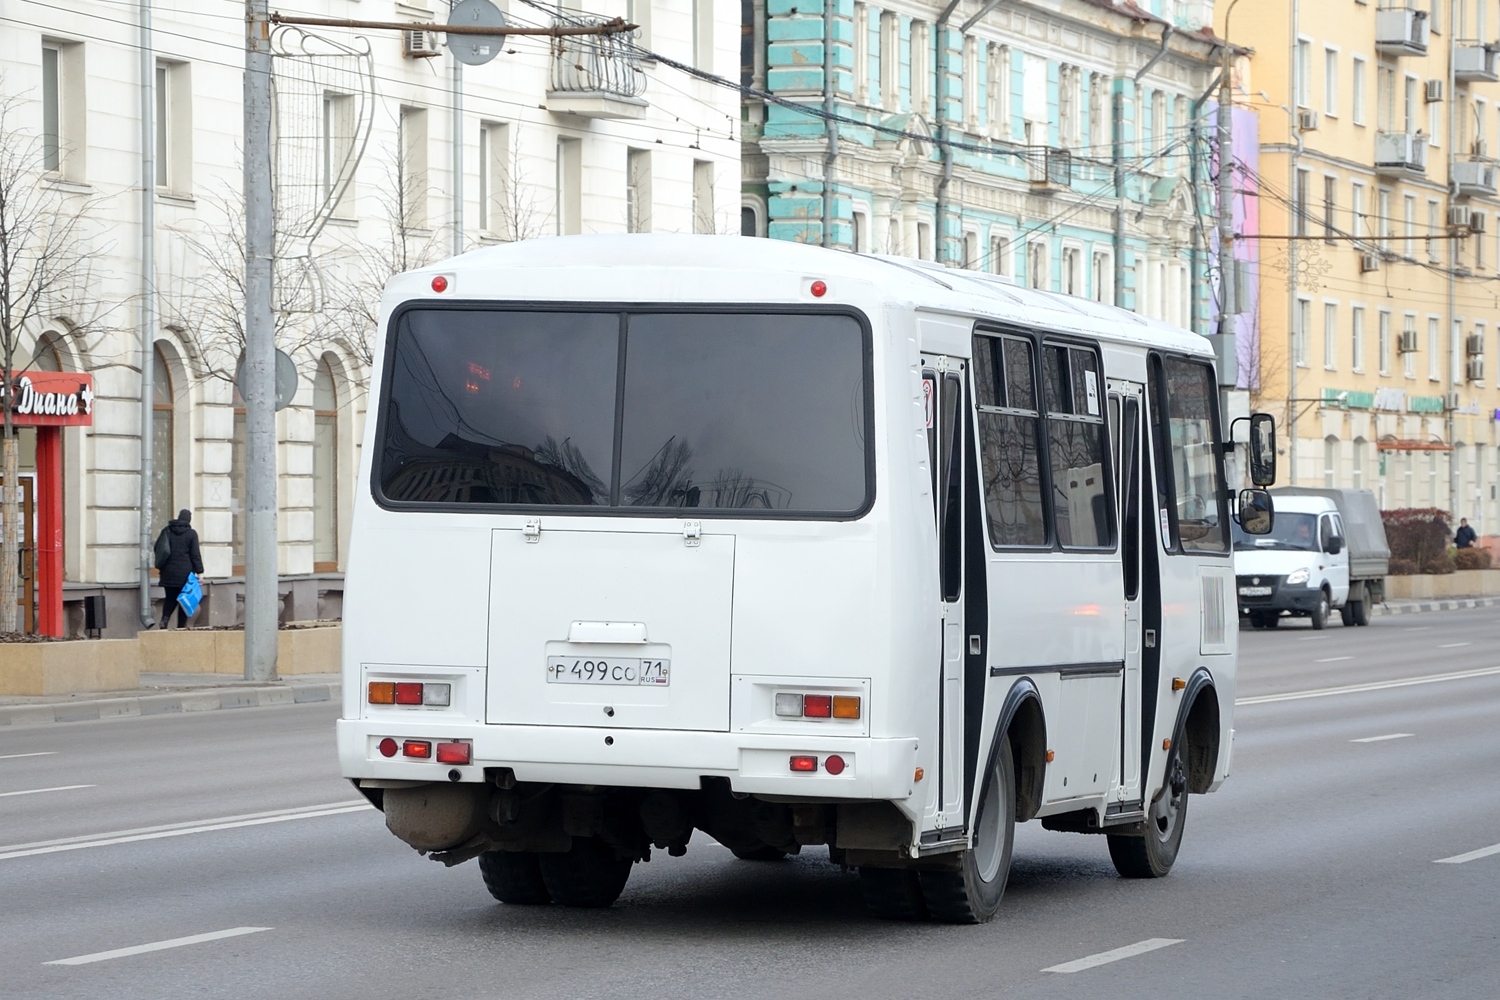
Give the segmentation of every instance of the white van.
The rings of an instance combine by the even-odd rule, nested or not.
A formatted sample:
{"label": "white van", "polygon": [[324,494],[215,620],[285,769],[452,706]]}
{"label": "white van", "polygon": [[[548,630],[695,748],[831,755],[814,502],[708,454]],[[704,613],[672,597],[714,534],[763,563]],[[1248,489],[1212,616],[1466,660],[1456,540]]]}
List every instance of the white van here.
{"label": "white van", "polygon": [[1275,628],[1283,616],[1310,618],[1313,629],[1324,629],[1333,610],[1343,608],[1350,595],[1350,568],[1344,523],[1334,501],[1325,497],[1276,495],[1274,528],[1267,535],[1249,536],[1236,524],[1234,561],[1241,614],[1256,628]]}
{"label": "white van", "polygon": [[[391,281],[384,302],[344,595],[344,713],[337,730],[341,766],[404,842],[450,865],[476,858],[493,895],[510,904],[609,905],[653,847],[678,856],[699,830],[746,859],[770,859],[825,844],[832,860],[859,868],[870,906],[883,916],[985,921],[997,910],[1009,868],[1014,823],[1038,818],[1049,829],[1107,835],[1116,867],[1132,878],[1166,875],[1182,839],[1189,794],[1212,791],[1230,772],[1237,640],[1230,524],[1213,358],[1204,338],[1088,301],[1023,290],[982,274],[741,237],[620,236],[552,238],[485,249]],[[1274,481],[1274,447],[1268,417],[1250,427],[1256,483]],[[1258,489],[1240,494],[1240,515],[1268,527],[1270,495]]]}

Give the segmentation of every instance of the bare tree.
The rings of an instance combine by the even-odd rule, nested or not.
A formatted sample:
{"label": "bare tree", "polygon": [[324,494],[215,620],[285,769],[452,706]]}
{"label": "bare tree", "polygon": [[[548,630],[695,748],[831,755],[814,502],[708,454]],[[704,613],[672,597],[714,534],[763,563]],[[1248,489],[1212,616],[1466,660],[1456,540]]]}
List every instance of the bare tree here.
{"label": "bare tree", "polygon": [[0,95],[0,413],[0,466],[3,470],[3,499],[0,509],[0,631],[17,632],[19,521],[18,444],[13,417],[17,353],[28,330],[44,319],[67,316],[75,329],[88,325],[92,265],[97,254],[83,229],[90,206],[89,200],[63,191],[48,180],[50,143],[57,140],[19,130],[14,124],[21,98]]}

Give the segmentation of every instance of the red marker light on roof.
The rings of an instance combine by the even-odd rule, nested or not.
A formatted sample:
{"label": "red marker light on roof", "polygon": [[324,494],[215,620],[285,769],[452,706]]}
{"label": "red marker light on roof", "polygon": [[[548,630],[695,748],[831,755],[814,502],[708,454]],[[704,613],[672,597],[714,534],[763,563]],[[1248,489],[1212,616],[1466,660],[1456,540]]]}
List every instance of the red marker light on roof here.
{"label": "red marker light on roof", "polygon": [[442,275],[438,275],[433,278],[431,284],[432,290],[437,293],[441,293],[447,290],[449,283],[448,279]]}
{"label": "red marker light on roof", "polygon": [[823,297],[827,291],[827,284],[822,280],[814,280],[810,287],[811,294],[815,297]]}

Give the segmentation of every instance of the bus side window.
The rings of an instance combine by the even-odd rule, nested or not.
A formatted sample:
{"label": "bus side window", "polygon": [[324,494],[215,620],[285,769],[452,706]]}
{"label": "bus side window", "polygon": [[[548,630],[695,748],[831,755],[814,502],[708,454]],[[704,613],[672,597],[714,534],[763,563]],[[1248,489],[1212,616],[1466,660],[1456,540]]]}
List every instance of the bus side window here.
{"label": "bus side window", "polygon": [[1114,501],[1105,466],[1108,429],[1104,417],[1103,381],[1098,354],[1092,349],[1069,345],[1048,344],[1044,348],[1047,397],[1047,416],[1054,516],[1058,541],[1064,549],[1105,549],[1114,547]]}
{"label": "bus side window", "polygon": [[938,440],[937,399],[938,385],[936,372],[931,369],[924,369],[922,375],[922,386],[925,416],[929,466],[932,483],[935,515],[941,510],[939,490],[940,476],[937,462],[938,452]]}
{"label": "bus side window", "polygon": [[974,378],[984,499],[988,517],[990,540],[993,547],[1042,547],[1049,544],[1041,476],[1041,415],[1037,404],[1033,342],[1019,337],[977,334],[974,339]]}
{"label": "bus side window", "polygon": [[1154,408],[1165,408],[1153,418],[1153,441],[1157,456],[1164,547],[1173,552],[1228,552],[1227,513],[1223,476],[1217,444],[1217,391],[1212,368],[1206,364],[1172,356],[1154,359],[1150,373]]}
{"label": "bus side window", "polygon": [[944,601],[957,601],[961,595],[963,558],[962,497],[964,442],[965,436],[959,418],[963,411],[963,382],[957,374],[949,372],[942,382],[941,405],[943,443],[942,484],[943,505],[940,520],[940,539]]}

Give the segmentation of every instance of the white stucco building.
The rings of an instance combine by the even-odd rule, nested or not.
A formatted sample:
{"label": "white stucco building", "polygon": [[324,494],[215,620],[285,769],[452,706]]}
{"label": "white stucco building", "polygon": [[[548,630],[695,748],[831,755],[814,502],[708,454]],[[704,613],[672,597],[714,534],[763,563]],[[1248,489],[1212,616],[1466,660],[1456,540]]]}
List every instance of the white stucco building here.
{"label": "white stucco building", "polygon": [[[462,71],[461,184],[455,184],[452,58],[439,35],[367,29],[283,28],[275,38],[279,345],[296,360],[300,377],[294,403],[278,414],[279,539],[287,618],[337,614],[379,287],[387,273],[491,242],[564,233],[642,231],[737,231],[739,207],[739,94],[594,38],[569,40],[557,56],[550,39],[510,35],[497,59]],[[93,427],[67,429],[64,440],[64,563],[70,609],[85,593],[109,596],[109,633],[133,632],[140,565],[142,343],[150,337],[155,375],[153,525],[188,506],[201,537],[212,621],[234,622],[243,556],[243,411],[232,381],[241,346],[235,275],[242,266],[240,202],[244,7],[233,0],[47,4],[15,0],[0,8],[0,94],[11,99],[5,141],[39,144],[39,184],[61,205],[86,208],[87,280],[24,336],[25,367],[89,371],[97,394]],[[739,42],[739,6],[708,0],[573,0],[568,11],[520,0],[498,0],[513,25],[539,26],[626,16],[641,26],[635,45],[731,78]],[[302,0],[281,14],[416,23],[445,21],[447,0]],[[146,186],[152,188],[154,281],[145,280]],[[153,7],[149,36],[139,26],[141,6]],[[143,130],[143,99],[157,121]]]}

